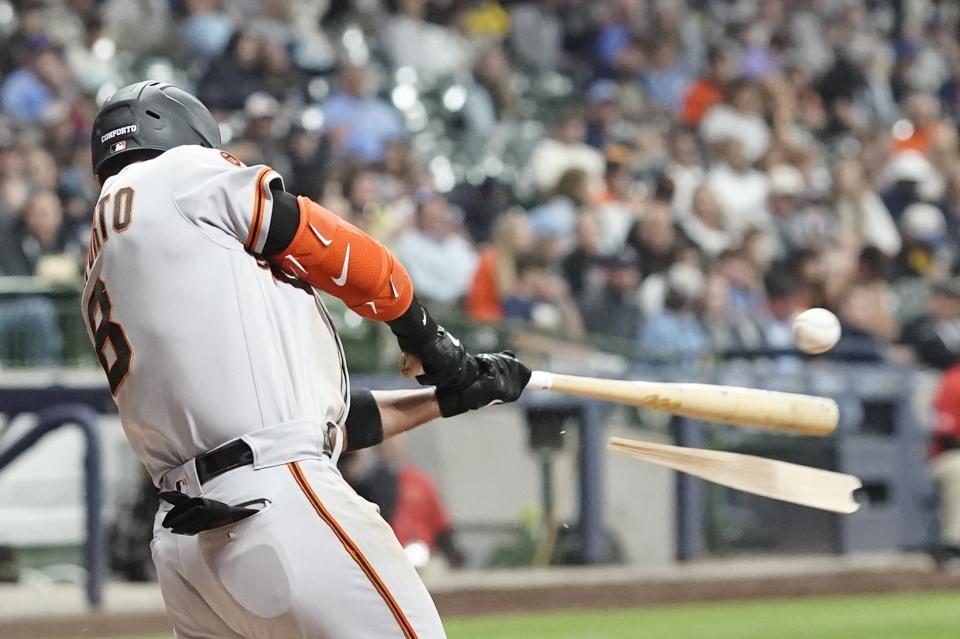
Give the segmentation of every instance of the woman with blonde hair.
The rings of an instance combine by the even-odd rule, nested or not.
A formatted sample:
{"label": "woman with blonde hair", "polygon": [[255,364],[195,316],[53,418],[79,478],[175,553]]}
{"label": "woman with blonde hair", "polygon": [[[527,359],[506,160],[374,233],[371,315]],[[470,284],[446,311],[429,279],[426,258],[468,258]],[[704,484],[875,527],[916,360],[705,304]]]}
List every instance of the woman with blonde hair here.
{"label": "woman with blonde hair", "polygon": [[522,210],[516,209],[503,214],[494,225],[491,243],[480,253],[478,266],[466,299],[466,312],[473,319],[486,322],[496,322],[503,318],[502,301],[513,291],[516,280],[516,260],[518,256],[529,251],[533,245],[533,237],[527,215]]}

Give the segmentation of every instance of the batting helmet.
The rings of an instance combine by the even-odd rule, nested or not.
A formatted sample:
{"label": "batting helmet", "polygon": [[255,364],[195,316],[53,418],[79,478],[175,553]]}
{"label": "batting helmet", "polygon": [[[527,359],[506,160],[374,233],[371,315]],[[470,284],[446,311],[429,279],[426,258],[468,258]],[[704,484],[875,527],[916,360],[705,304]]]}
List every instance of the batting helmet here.
{"label": "batting helmet", "polygon": [[217,148],[221,143],[218,125],[208,110],[197,98],[172,85],[155,81],[143,81],[119,89],[103,104],[94,120],[91,143],[94,174],[100,175],[105,163],[136,151],[154,151],[161,152],[183,145],[199,145],[210,148]]}

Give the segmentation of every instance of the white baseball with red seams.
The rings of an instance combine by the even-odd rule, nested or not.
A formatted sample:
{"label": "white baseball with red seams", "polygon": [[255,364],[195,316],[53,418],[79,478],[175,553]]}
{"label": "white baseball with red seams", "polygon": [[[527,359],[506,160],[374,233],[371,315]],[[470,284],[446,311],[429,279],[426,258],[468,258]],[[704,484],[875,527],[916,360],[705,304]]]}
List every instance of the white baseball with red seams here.
{"label": "white baseball with red seams", "polygon": [[833,348],[839,340],[841,335],[841,325],[836,315],[827,309],[816,307],[807,310],[799,314],[794,320],[792,326],[792,331],[796,345],[802,351],[809,354],[821,354]]}

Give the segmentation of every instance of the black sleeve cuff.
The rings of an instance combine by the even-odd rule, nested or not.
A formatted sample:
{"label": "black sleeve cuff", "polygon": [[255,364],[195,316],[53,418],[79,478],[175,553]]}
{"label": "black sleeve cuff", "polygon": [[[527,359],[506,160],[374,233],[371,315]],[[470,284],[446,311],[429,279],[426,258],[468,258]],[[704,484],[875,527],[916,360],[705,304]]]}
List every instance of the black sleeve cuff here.
{"label": "black sleeve cuff", "polygon": [[348,448],[353,451],[376,445],[383,441],[383,427],[379,408],[371,391],[364,389],[352,389],[350,397],[350,410],[347,416],[345,424]]}
{"label": "black sleeve cuff", "polygon": [[280,183],[277,179],[271,186],[273,201],[271,220],[264,246],[260,256],[266,258],[276,255],[288,247],[292,242],[300,224],[300,215],[299,204],[295,196],[279,188]]}

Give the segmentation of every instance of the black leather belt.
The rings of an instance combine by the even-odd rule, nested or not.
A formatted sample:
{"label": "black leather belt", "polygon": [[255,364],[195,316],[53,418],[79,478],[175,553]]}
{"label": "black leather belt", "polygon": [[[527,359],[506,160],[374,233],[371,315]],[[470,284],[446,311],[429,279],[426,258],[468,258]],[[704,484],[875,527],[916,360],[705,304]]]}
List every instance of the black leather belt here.
{"label": "black leather belt", "polygon": [[252,464],[254,460],[253,451],[245,441],[238,439],[212,451],[197,456],[195,460],[196,472],[201,485],[214,478],[233,469]]}
{"label": "black leather belt", "polygon": [[[216,449],[200,455],[195,458],[195,463],[198,479],[201,485],[214,478],[231,470],[254,463],[253,451],[245,441],[237,439]],[[331,435],[336,429],[333,424],[329,424],[324,431],[323,444],[323,454],[332,457],[333,447]]]}

